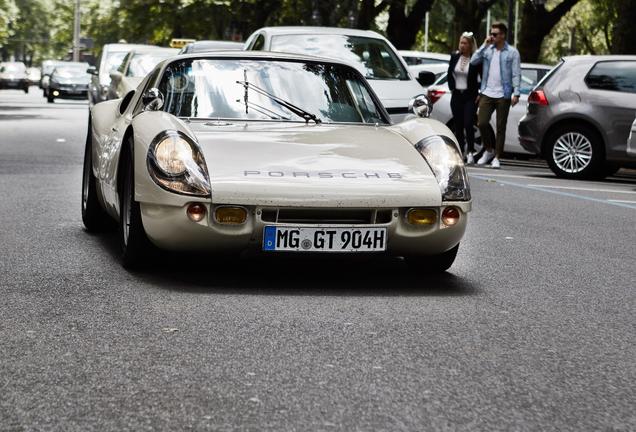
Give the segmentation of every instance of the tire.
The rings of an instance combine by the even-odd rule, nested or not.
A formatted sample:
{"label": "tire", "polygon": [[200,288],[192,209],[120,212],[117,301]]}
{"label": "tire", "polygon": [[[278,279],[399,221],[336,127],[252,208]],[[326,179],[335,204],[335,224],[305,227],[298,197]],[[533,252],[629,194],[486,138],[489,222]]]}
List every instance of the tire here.
{"label": "tire", "polygon": [[23,89],[25,94],[28,94],[29,90],[29,87],[26,87]]}
{"label": "tire", "polygon": [[45,98],[47,97],[47,93],[45,89],[42,90],[43,96]]}
{"label": "tire", "polygon": [[55,98],[50,94],[47,94],[47,102],[49,103],[53,103]]}
{"label": "tire", "polygon": [[110,227],[110,220],[100,203],[97,195],[96,180],[92,170],[92,136],[89,121],[89,128],[86,141],[83,170],[82,187],[82,203],[81,211],[83,223],[87,231],[93,233],[103,231]]}
{"label": "tire", "polygon": [[611,176],[615,174],[621,169],[621,165],[616,163],[606,163],[604,167],[604,176]]}
{"label": "tire", "polygon": [[558,177],[572,179],[585,179],[605,177],[604,168],[605,158],[602,140],[597,131],[585,124],[576,124],[572,123],[559,126],[549,134],[546,140],[545,158],[550,168]]}
{"label": "tire", "polygon": [[451,267],[455,260],[459,247],[459,243],[455,247],[441,254],[429,256],[408,256],[404,258],[411,271],[418,273],[425,273],[430,274],[443,273]]}
{"label": "tire", "polygon": [[149,260],[150,256],[153,252],[154,248],[147,237],[142,223],[140,207],[139,203],[134,200],[134,166],[132,145],[128,145],[122,152],[121,164],[119,174],[123,176],[122,179],[120,194],[120,205],[119,232],[122,265],[126,268],[131,270],[142,268]]}

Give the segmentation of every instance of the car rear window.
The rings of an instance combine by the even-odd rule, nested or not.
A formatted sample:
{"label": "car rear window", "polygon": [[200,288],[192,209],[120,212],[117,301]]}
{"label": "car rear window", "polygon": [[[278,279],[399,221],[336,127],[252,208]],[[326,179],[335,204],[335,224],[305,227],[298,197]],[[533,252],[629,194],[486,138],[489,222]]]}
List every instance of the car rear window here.
{"label": "car rear window", "polygon": [[587,75],[585,81],[589,88],[593,89],[613,91],[632,93],[636,93],[636,61],[603,61],[596,64]]}
{"label": "car rear window", "polygon": [[536,88],[544,87],[548,82],[556,73],[563,65],[566,62],[562,60],[562,61],[545,74],[541,80],[539,81],[535,87]]}

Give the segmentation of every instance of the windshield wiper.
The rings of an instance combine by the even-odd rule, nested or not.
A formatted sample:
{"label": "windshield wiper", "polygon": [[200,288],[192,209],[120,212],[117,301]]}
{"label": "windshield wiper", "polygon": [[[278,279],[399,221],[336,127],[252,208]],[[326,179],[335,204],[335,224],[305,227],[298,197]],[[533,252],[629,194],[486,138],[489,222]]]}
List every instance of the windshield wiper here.
{"label": "windshield wiper", "polygon": [[245,81],[236,81],[236,83],[241,85],[245,88],[244,101],[246,108],[246,113],[248,108],[252,103],[248,102],[248,90],[250,89],[269,98],[280,105],[286,108],[293,113],[304,119],[307,124],[311,120],[318,124],[322,123],[321,119],[315,115],[287,101],[269,93],[265,90],[247,81],[247,75],[245,70],[244,73]]}

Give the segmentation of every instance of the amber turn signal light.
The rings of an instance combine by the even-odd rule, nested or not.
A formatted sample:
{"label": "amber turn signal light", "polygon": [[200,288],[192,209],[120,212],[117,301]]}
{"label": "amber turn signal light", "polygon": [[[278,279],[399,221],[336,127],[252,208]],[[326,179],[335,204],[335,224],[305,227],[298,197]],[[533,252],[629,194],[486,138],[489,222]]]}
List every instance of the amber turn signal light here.
{"label": "amber turn signal light", "polygon": [[194,222],[200,222],[205,217],[206,213],[206,208],[203,204],[199,203],[190,203],[187,208],[186,212],[190,220]]}
{"label": "amber turn signal light", "polygon": [[407,220],[410,224],[415,225],[432,225],[436,223],[437,217],[436,212],[431,209],[410,209],[407,214]]}
{"label": "amber turn signal light", "polygon": [[215,218],[218,223],[235,225],[242,224],[246,221],[247,217],[247,212],[245,208],[239,207],[231,207],[220,207],[215,210]]}
{"label": "amber turn signal light", "polygon": [[454,226],[459,222],[461,213],[457,207],[446,207],[442,213],[442,221],[445,226]]}

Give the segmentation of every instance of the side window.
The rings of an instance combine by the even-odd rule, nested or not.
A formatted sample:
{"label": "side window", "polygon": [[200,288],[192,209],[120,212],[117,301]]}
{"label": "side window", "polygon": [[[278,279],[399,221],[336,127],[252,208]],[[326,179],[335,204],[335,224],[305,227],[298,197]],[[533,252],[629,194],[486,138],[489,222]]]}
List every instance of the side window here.
{"label": "side window", "polygon": [[124,74],[126,67],[127,64],[130,57],[130,53],[128,53],[124,58],[122,61],[122,62],[117,69],[120,73]]}
{"label": "side window", "polygon": [[539,71],[536,69],[522,69],[521,81],[520,92],[522,94],[529,94],[532,90],[539,80]]}
{"label": "side window", "polygon": [[251,50],[263,50],[264,45],[265,43],[265,39],[263,35],[261,34],[259,34],[256,38],[256,39],[252,45]]}
{"label": "side window", "polygon": [[585,79],[587,86],[592,89],[614,91],[632,93],[636,93],[636,61],[604,61],[596,64],[591,70]]}

